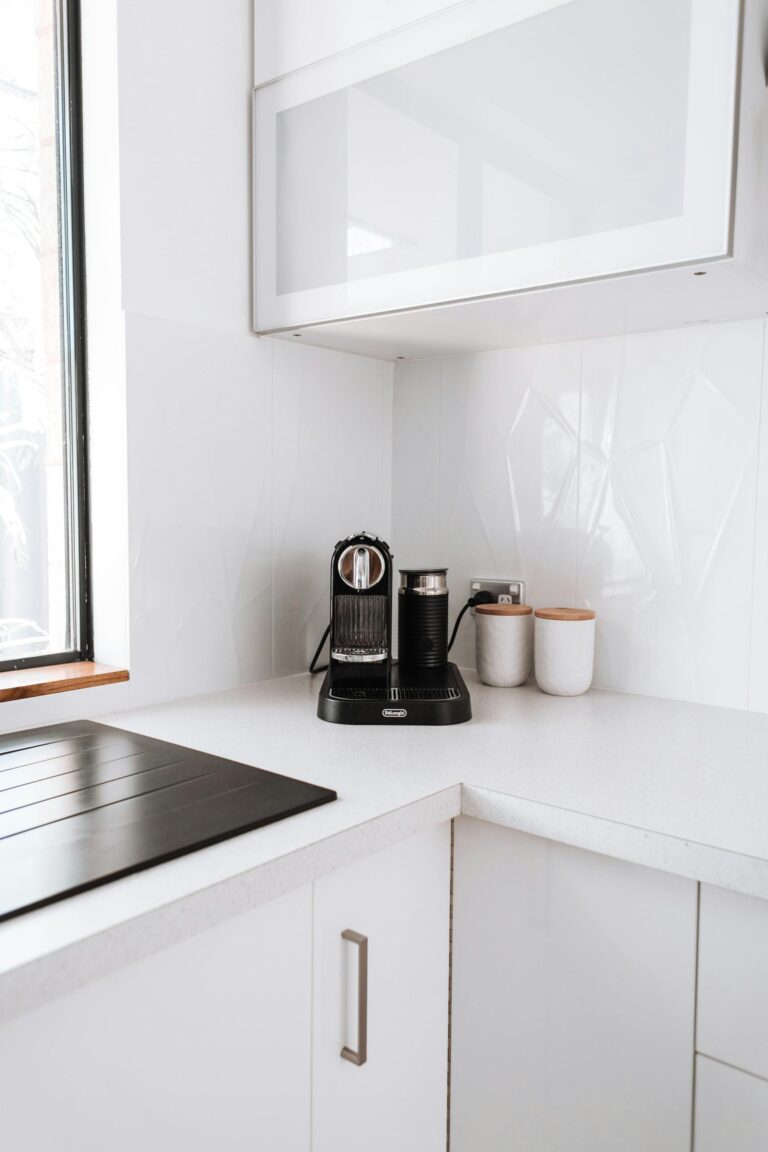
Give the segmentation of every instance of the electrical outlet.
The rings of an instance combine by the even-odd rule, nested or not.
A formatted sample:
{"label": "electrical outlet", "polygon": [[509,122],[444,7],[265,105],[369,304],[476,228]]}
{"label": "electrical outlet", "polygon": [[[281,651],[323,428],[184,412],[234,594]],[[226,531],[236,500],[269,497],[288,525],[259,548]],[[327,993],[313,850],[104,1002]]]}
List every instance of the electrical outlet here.
{"label": "electrical outlet", "polygon": [[471,581],[471,590],[470,595],[474,596],[481,591],[490,593],[496,603],[503,604],[521,604],[525,602],[525,582],[517,580],[477,579]]}

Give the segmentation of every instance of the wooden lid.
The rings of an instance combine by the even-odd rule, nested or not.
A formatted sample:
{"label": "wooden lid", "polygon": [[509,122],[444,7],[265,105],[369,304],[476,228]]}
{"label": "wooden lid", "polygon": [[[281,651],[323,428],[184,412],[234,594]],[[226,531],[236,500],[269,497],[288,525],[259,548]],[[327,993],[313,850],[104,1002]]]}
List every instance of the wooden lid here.
{"label": "wooden lid", "polygon": [[566,608],[562,607],[549,608],[537,609],[535,613],[536,617],[546,620],[561,621],[585,621],[594,620],[596,616],[595,611],[587,609]]}
{"label": "wooden lid", "polygon": [[490,603],[475,606],[475,612],[485,615],[502,616],[522,616],[531,615],[533,611],[532,607],[527,605]]}

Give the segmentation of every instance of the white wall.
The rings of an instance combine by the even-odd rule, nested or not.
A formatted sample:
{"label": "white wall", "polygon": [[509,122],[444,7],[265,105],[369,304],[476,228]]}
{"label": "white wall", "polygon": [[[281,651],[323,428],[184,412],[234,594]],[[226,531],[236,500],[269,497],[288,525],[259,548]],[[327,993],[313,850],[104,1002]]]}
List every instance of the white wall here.
{"label": "white wall", "polygon": [[[597,686],[734,707],[768,710],[768,405],[763,405],[765,324],[760,320],[456,357],[401,366],[395,375],[393,537],[400,564],[447,563],[454,611],[467,595],[471,576],[523,577],[533,606],[585,604],[598,613]],[[473,623],[468,620],[455,650],[459,662],[474,664]]]}
{"label": "white wall", "polygon": [[[386,537],[390,530],[392,368],[380,362],[257,339],[250,332],[250,114],[252,27],[251,0],[118,0],[84,0],[86,47],[91,39],[86,110],[92,266],[89,324],[97,362],[90,378],[94,464],[97,658],[128,656],[130,683],[2,705],[0,729],[5,730],[150,703],[171,697],[212,691],[304,669],[327,621],[328,565],[336,539],[364,527]],[[111,269],[119,274],[114,304],[104,286]],[[129,616],[129,649],[114,638]],[[128,604],[118,585],[128,557]]]}

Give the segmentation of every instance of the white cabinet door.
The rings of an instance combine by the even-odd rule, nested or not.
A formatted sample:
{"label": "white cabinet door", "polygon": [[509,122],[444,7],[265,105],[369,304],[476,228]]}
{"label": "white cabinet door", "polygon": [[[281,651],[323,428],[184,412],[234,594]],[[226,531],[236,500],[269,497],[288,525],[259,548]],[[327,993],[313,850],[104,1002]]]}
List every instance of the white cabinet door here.
{"label": "white cabinet door", "polygon": [[260,85],[306,65],[395,30],[462,1],[458,0],[254,0],[254,84]]}
{"label": "white cabinet door", "polygon": [[0,1027],[0,1145],[9,1152],[252,1152],[309,1152],[310,1140],[311,890],[305,887],[141,961]]}
{"label": "white cabinet door", "polygon": [[696,1059],[696,1095],[694,1152],[764,1152],[768,1147],[768,1082],[764,1080],[700,1056]]}
{"label": "white cabinet door", "polygon": [[768,901],[704,885],[702,885],[700,910],[697,1045],[699,1052],[759,1075],[768,1078]]}
{"label": "white cabinet door", "polygon": [[430,18],[283,78],[255,92],[255,328],[266,331],[559,284],[723,255],[728,252],[740,0],[469,0]]}
{"label": "white cabinet door", "polygon": [[[450,827],[446,825],[416,836],[333,873],[315,884],[314,929],[313,1152],[444,1152],[446,1142],[449,921],[450,891]],[[367,1007],[367,1061],[359,1066],[340,1056],[343,1047],[358,1051],[358,996],[365,993],[357,984],[358,944],[341,938],[347,929],[367,938],[368,958]]]}
{"label": "white cabinet door", "polygon": [[451,1152],[689,1152],[691,1135],[696,919],[696,884],[690,881],[462,817],[456,824],[454,878]]}

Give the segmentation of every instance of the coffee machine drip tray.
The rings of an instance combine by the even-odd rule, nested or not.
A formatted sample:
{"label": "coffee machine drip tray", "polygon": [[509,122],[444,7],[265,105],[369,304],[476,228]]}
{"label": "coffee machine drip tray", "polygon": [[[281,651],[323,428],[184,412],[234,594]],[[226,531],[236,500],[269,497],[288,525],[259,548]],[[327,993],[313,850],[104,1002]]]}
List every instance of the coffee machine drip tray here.
{"label": "coffee machine drip tray", "polygon": [[388,684],[375,684],[359,678],[335,676],[332,685],[330,674],[326,674],[318,699],[318,717],[331,722],[353,724],[441,725],[465,722],[471,718],[471,704],[468,690],[456,665],[448,663],[442,667],[427,669],[407,668],[393,663]]}

